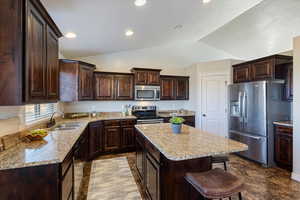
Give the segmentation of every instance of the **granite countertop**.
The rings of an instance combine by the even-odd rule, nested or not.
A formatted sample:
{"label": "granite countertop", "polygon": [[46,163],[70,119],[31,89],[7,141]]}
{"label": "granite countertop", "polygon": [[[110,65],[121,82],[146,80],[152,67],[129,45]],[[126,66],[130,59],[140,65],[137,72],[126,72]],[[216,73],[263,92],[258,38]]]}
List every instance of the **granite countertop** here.
{"label": "granite countertop", "polygon": [[14,147],[4,151],[0,153],[0,170],[26,167],[43,165],[59,163],[63,161],[69,152],[81,135],[89,123],[90,122],[104,120],[131,119],[136,119],[136,116],[125,116],[120,113],[100,113],[98,117],[92,118],[90,117],[78,119],[62,119],[58,124],[66,123],[71,122],[80,122],[80,127],[76,129],[72,130],[64,131],[49,131],[47,136],[45,137],[43,141],[27,142],[23,142]]}
{"label": "granite countertop", "polygon": [[248,146],[244,144],[213,134],[205,132],[195,128],[189,126],[183,125],[182,134],[174,134],[169,123],[162,124],[154,124],[136,125],[136,128],[169,160],[178,161],[198,158],[229,153],[244,151],[248,149]]}
{"label": "granite countertop", "polygon": [[275,121],[277,122],[273,122],[273,124],[278,125],[290,127],[293,127],[293,121]]}
{"label": "granite countertop", "polygon": [[173,113],[174,114],[177,116],[182,117],[191,116],[195,116],[195,112],[187,110],[181,110],[183,111],[177,110],[168,110],[164,111],[158,111],[158,113],[157,113],[159,117],[171,117]]}

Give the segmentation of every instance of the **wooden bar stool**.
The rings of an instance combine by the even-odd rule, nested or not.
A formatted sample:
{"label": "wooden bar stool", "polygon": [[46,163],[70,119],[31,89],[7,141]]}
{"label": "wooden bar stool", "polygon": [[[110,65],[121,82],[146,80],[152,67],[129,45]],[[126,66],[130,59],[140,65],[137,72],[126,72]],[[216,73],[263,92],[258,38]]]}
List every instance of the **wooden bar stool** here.
{"label": "wooden bar stool", "polygon": [[[222,199],[227,198],[231,199],[232,196],[238,194],[240,200],[242,200],[242,195],[241,193],[244,189],[244,184],[242,180],[228,172],[225,171],[219,168],[216,168],[206,172],[196,173],[186,173],[185,180],[189,183],[190,192],[192,186],[205,200]],[[191,199],[190,197],[187,199]]]}
{"label": "wooden bar stool", "polygon": [[212,156],[212,164],[217,163],[223,163],[224,167],[224,170],[228,171],[227,170],[227,162],[229,162],[229,157],[225,155],[223,156]]}

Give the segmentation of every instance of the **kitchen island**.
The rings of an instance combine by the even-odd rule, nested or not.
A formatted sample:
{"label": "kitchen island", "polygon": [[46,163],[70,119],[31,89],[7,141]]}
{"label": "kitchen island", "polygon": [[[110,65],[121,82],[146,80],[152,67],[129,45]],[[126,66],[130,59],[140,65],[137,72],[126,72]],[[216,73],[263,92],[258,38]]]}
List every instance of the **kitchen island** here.
{"label": "kitchen island", "polygon": [[199,130],[189,126],[183,125],[182,134],[174,134],[173,135],[170,124],[166,123],[163,124],[158,124],[136,125],[136,146],[137,150],[136,155],[136,166],[143,188],[149,197],[149,199],[156,200],[185,200],[187,196],[187,190],[184,177],[187,172],[201,172],[210,170],[212,166],[211,157],[215,155],[244,151],[248,149],[247,145],[216,135]]}

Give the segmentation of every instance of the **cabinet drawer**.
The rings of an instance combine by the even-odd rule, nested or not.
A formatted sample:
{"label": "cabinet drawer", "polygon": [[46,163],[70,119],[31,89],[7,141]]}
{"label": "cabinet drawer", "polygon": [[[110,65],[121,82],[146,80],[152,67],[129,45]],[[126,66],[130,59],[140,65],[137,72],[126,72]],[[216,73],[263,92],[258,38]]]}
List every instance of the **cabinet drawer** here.
{"label": "cabinet drawer", "polygon": [[68,200],[70,196],[73,191],[73,165],[69,165],[71,166],[68,168],[66,173],[64,177],[63,176],[62,185],[62,200]]}
{"label": "cabinet drawer", "polygon": [[276,134],[280,133],[283,134],[281,133],[291,135],[293,134],[293,129],[289,127],[281,126],[276,126]]}
{"label": "cabinet drawer", "polygon": [[120,126],[120,120],[106,120],[108,121],[104,121],[104,125],[107,126]]}
{"label": "cabinet drawer", "polygon": [[153,158],[156,159],[157,162],[161,161],[160,160],[160,153],[150,142],[146,141],[145,143],[145,147],[146,149]]}
{"label": "cabinet drawer", "polygon": [[132,126],[136,124],[136,120],[122,120],[121,123],[122,126]]}
{"label": "cabinet drawer", "polygon": [[70,152],[62,163],[61,166],[61,174],[63,177],[71,164],[72,164],[73,160],[73,152]]}

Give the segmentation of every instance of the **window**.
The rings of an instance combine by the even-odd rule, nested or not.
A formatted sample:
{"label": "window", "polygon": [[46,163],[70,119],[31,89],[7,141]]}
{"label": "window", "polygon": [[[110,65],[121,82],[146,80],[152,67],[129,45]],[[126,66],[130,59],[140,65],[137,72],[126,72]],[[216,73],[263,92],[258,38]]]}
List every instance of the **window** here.
{"label": "window", "polygon": [[53,104],[42,104],[26,105],[25,108],[25,122],[26,124],[30,124],[43,119],[48,118],[55,112],[57,111],[57,104],[51,103]]}

